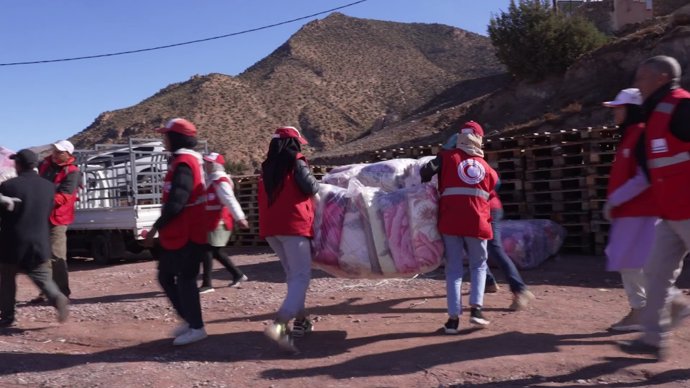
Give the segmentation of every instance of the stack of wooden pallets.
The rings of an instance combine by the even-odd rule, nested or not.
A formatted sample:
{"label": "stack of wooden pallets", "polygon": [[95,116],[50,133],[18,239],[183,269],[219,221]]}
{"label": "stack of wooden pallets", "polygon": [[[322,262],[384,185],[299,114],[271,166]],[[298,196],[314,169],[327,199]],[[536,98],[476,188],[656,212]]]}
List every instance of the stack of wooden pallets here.
{"label": "stack of wooden pallets", "polygon": [[567,229],[568,234],[564,243],[564,249],[590,253],[592,247],[589,202],[589,192],[586,185],[587,167],[587,156],[590,150],[590,143],[582,137],[580,131],[573,130],[530,135],[519,139],[524,148],[526,161],[525,178],[525,189],[529,218],[546,218],[557,222]]}
{"label": "stack of wooden pallets", "polygon": [[587,179],[587,186],[589,191],[591,214],[591,225],[593,237],[594,251],[598,254],[603,254],[608,239],[610,224],[603,216],[603,207],[606,202],[607,194],[607,188],[611,165],[613,161],[617,145],[620,140],[617,129],[604,127],[583,132],[583,136],[587,136],[592,148],[589,157],[589,169]]}
{"label": "stack of wooden pallets", "polygon": [[525,200],[524,184],[525,160],[523,149],[519,143],[519,138],[510,137],[487,140],[484,145],[485,155],[486,160],[499,174],[501,183],[498,192],[500,198],[503,204],[505,218],[516,219],[527,218],[527,208]]}

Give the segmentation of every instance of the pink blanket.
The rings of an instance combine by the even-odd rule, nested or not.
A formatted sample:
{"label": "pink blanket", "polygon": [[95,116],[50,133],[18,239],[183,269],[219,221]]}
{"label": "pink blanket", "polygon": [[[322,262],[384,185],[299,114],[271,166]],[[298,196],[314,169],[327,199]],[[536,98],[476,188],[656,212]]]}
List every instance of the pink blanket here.
{"label": "pink blanket", "polygon": [[529,220],[507,220],[499,222],[501,230],[501,239],[505,250],[508,255],[520,269],[527,269],[536,267],[548,258],[556,254],[562,245],[566,235],[566,230],[561,226],[553,221],[544,219],[533,219]]}
{"label": "pink blanket", "polygon": [[312,249],[313,261],[322,263],[328,265],[337,265],[340,252],[341,237],[345,213],[349,201],[346,197],[347,190],[334,186],[326,184],[321,184],[319,190],[319,196],[320,200],[317,203],[316,216],[313,228],[314,232],[314,236],[312,244]]}

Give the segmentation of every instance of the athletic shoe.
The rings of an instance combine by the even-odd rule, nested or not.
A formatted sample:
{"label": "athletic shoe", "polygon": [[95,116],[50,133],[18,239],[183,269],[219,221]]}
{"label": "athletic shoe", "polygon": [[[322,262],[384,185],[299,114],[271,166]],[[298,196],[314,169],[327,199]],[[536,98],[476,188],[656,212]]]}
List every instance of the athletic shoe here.
{"label": "athletic shoe", "polygon": [[490,283],[485,285],[485,293],[496,293],[499,291],[500,287],[497,283]]}
{"label": "athletic shoe", "polygon": [[173,340],[173,345],[178,346],[190,344],[207,338],[207,333],[203,327],[199,329],[190,329]]}
{"label": "athletic shoe", "polygon": [[293,323],[291,334],[294,338],[302,337],[306,334],[313,332],[313,322],[307,318],[300,319],[302,320],[295,319]]}
{"label": "athletic shoe", "polygon": [[459,332],[458,328],[459,326],[459,318],[449,318],[443,327],[445,333],[448,334],[458,334]]}
{"label": "athletic shoe", "polygon": [[535,299],[535,297],[533,293],[525,289],[525,290],[514,294],[512,303],[509,308],[514,311],[517,311],[525,309],[531,301]]}
{"label": "athletic shoe", "polygon": [[204,286],[199,288],[199,293],[202,294],[211,293],[215,291],[213,287],[208,286]]}
{"label": "athletic shoe", "polygon": [[471,308],[470,319],[470,323],[477,325],[484,326],[485,326],[489,325],[490,321],[483,316],[481,308],[473,307]]}
{"label": "athletic shoe", "polygon": [[189,324],[186,322],[184,322],[179,324],[176,328],[172,330],[171,335],[174,337],[178,337],[190,330]]}
{"label": "athletic shoe", "polygon": [[294,346],[292,338],[289,335],[287,331],[287,327],[285,323],[274,322],[269,325],[265,328],[264,334],[270,339],[277,343],[281,349],[295,353],[299,350]]}
{"label": "athletic shoe", "polygon": [[248,277],[247,276],[243,274],[240,278],[232,279],[234,280],[230,282],[229,287],[234,287],[239,285],[240,283],[248,281]]}
{"label": "athletic shoe", "polygon": [[640,322],[641,310],[639,309],[631,309],[629,313],[619,321],[610,326],[609,330],[614,331],[624,332],[627,331],[641,331],[643,328]]}

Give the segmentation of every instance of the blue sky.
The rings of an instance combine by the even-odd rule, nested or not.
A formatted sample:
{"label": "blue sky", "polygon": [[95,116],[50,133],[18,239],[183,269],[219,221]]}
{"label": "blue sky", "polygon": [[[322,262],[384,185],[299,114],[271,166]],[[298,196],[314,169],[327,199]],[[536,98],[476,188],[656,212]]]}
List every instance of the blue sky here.
{"label": "blue sky", "polygon": [[[0,145],[15,150],[26,147],[46,144],[76,134],[91,124],[100,113],[134,105],[172,83],[185,81],[195,74],[219,73],[236,75],[269,54],[309,21],[327,16],[321,16],[265,30],[192,45],[136,54],[79,61],[17,66],[0,66]],[[7,63],[95,55],[171,44],[237,32],[304,16],[348,4],[355,0],[232,0],[128,0],[106,1],[80,0],[5,0],[0,15],[0,63]],[[368,0],[340,11],[354,17],[405,22],[439,23],[454,26],[485,35],[490,16],[508,8],[509,0]]]}

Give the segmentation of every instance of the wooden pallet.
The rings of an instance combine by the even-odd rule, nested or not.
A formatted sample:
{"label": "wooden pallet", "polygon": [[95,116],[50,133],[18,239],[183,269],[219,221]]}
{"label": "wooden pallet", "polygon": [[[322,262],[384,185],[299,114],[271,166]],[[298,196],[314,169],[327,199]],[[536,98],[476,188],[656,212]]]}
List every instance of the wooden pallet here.
{"label": "wooden pallet", "polygon": [[522,157],[524,150],[517,148],[509,149],[490,151],[485,152],[485,158],[489,163],[494,162],[500,161],[506,159],[517,159]]}
{"label": "wooden pallet", "polygon": [[557,168],[572,166],[581,166],[587,164],[587,159],[585,158],[585,154],[576,154],[572,155],[563,155],[539,157],[526,157],[526,165],[529,170],[535,170]]}
{"label": "wooden pallet", "polygon": [[589,213],[585,211],[582,211],[578,213],[552,212],[554,213],[532,213],[531,216],[532,218],[541,219],[549,219],[560,224],[567,225],[578,225],[572,228],[577,229],[581,226],[589,232],[591,228],[590,223],[590,217]]}
{"label": "wooden pallet", "polygon": [[557,168],[553,168],[536,170],[525,170],[525,179],[529,181],[547,180],[586,176],[591,174],[591,169],[585,165],[577,165],[573,166],[565,166]]}
{"label": "wooden pallet", "polygon": [[590,148],[590,144],[585,142],[579,142],[575,143],[566,143],[551,145],[547,145],[539,147],[525,148],[525,156],[528,158],[533,157],[537,158],[542,157],[577,155],[584,153],[589,152]]}
{"label": "wooden pallet", "polygon": [[489,163],[501,176],[504,171],[520,171],[524,170],[525,162],[524,158],[520,157],[518,158],[507,158],[498,160],[490,161]]}
{"label": "wooden pallet", "polygon": [[531,147],[547,145],[554,145],[566,142],[581,142],[583,138],[582,135],[581,130],[575,129],[569,130],[562,130],[555,132],[547,132],[525,136],[520,139],[520,145],[524,147]]}
{"label": "wooden pallet", "polygon": [[586,180],[584,177],[570,177],[566,178],[548,180],[526,181],[524,186],[527,191],[541,192],[548,191],[578,190],[582,188]]}
{"label": "wooden pallet", "polygon": [[526,191],[525,194],[528,203],[535,203],[548,202],[552,203],[557,202],[565,202],[580,201],[584,202],[589,200],[587,189],[575,189],[577,190],[535,192]]}
{"label": "wooden pallet", "polygon": [[507,202],[503,201],[502,203],[504,212],[504,218],[509,219],[522,218],[526,218],[528,215],[527,204],[524,202]]}
{"label": "wooden pallet", "polygon": [[590,202],[576,201],[560,201],[556,202],[550,202],[530,203],[526,205],[530,214],[542,214],[565,213],[582,213],[590,210]]}
{"label": "wooden pallet", "polygon": [[516,137],[499,137],[497,138],[490,138],[486,139],[483,145],[484,150],[489,151],[496,151],[510,149],[517,149],[521,148],[520,142],[520,138]]}
{"label": "wooden pallet", "polygon": [[608,164],[612,163],[615,157],[615,151],[606,151],[604,152],[593,152],[589,153],[588,160],[589,164]]}
{"label": "wooden pallet", "polygon": [[581,135],[583,139],[589,139],[593,141],[596,140],[617,139],[620,137],[618,129],[614,126],[615,127],[608,127],[592,128],[590,127],[581,131]]}

